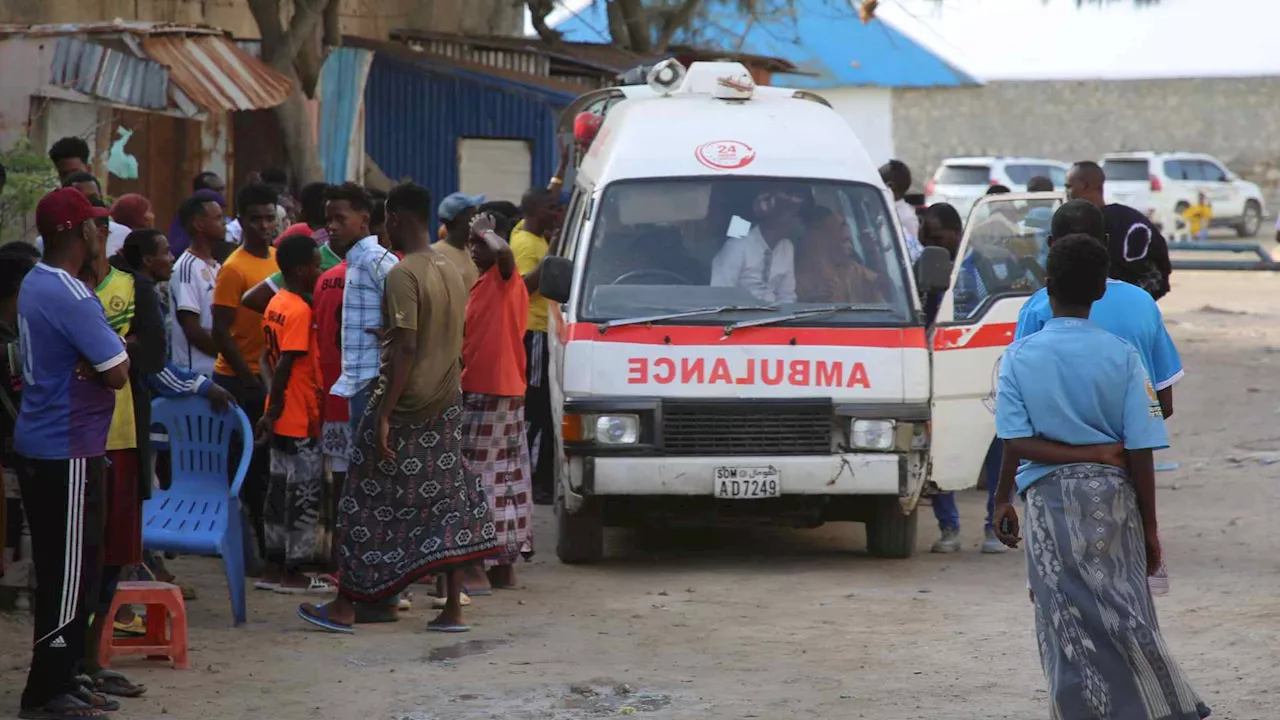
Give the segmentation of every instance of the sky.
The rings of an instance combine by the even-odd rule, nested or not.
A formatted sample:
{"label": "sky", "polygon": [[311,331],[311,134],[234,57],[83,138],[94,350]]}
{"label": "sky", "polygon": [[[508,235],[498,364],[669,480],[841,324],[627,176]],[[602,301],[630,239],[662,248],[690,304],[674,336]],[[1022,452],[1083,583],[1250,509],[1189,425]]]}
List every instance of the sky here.
{"label": "sky", "polygon": [[[1137,8],[1128,0],[1118,0],[1102,8],[1091,4],[1079,9],[1073,0],[883,0],[877,15],[943,58],[983,80],[1022,79],[1128,79],[1133,78],[1280,75],[1280,0],[1162,0],[1158,6]],[[590,0],[561,0],[566,8],[589,4]]]}

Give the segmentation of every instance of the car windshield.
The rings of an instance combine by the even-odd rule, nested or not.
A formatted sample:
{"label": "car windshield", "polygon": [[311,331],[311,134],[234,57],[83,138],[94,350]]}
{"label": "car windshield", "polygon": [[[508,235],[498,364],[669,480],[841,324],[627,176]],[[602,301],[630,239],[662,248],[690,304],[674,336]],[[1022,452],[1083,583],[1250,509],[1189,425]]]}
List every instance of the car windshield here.
{"label": "car windshield", "polygon": [[1147,160],[1105,160],[1102,165],[1107,181],[1132,181],[1147,182],[1149,178],[1149,166]]}
{"label": "car windshield", "polygon": [[935,180],[938,185],[988,185],[991,181],[991,169],[987,166],[975,166],[945,165],[939,169]]}
{"label": "car windshield", "polygon": [[[582,292],[582,318],[594,322],[629,320],[721,325],[800,313],[782,325],[899,325],[914,322],[915,316],[891,212],[881,191],[871,185],[845,182],[755,178],[692,178],[617,182],[605,188],[593,217]],[[671,321],[661,315],[699,311]],[[808,315],[804,312],[841,306],[830,312]]]}

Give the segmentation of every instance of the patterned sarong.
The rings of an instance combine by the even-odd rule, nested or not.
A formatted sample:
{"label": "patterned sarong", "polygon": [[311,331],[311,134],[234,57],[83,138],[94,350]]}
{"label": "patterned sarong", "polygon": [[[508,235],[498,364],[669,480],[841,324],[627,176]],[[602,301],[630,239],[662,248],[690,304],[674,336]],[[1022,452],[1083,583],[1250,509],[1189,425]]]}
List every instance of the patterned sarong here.
{"label": "patterned sarong", "polygon": [[519,557],[530,559],[533,555],[531,468],[525,432],[524,399],[520,397],[506,397],[466,392],[464,399],[463,452],[469,466],[481,478],[497,534],[500,552],[486,560],[486,566],[514,563]]}
{"label": "patterned sarong", "polygon": [[461,450],[463,413],[460,396],[437,417],[418,423],[390,424],[389,442],[396,456],[389,461],[381,456],[373,421],[383,396],[380,388],[372,398],[354,440],[350,470],[339,506],[341,528],[339,552],[341,592],[351,599],[370,601],[398,593],[424,575],[450,567],[476,562],[492,554],[499,543],[480,479],[465,466]]}
{"label": "patterned sarong", "polygon": [[1095,465],[1073,465],[1061,469],[1029,486],[1025,496],[1028,573],[1035,602],[1037,638],[1043,667],[1049,685],[1050,717],[1054,720],[1196,720],[1209,716],[1209,708],[1201,702],[1171,655],[1161,635],[1147,579],[1145,541],[1135,491],[1122,469]]}

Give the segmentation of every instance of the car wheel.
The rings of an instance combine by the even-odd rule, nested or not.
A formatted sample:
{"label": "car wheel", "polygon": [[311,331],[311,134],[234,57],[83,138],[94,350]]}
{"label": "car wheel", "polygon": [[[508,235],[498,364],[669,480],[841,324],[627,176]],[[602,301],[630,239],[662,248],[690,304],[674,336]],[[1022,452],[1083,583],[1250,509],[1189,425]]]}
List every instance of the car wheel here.
{"label": "car wheel", "polygon": [[561,563],[573,565],[594,563],[602,559],[604,552],[604,520],[600,499],[592,497],[587,497],[577,513],[570,513],[565,505],[564,492],[558,488],[555,506],[557,526],[557,538],[556,551]]}
{"label": "car wheel", "polygon": [[918,516],[918,507],[909,514],[904,514],[897,496],[884,496],[875,499],[874,515],[866,521],[867,548],[871,555],[882,558],[903,559],[911,557],[914,552],[917,534]]}
{"label": "car wheel", "polygon": [[1258,236],[1261,226],[1261,206],[1256,200],[1249,200],[1246,203],[1241,223],[1236,228],[1238,235],[1245,238]]}

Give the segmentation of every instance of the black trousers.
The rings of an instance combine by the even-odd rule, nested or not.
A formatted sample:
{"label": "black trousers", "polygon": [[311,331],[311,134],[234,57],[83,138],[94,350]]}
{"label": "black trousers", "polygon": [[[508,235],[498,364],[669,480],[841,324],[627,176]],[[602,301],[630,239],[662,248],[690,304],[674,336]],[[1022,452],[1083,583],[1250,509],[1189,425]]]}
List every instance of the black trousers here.
{"label": "black trousers", "polygon": [[[266,558],[264,511],[267,496],[269,469],[269,450],[265,447],[255,447],[250,437],[250,446],[254,449],[246,477],[241,489],[241,500],[248,512],[251,524],[256,536],[258,558]],[[213,380],[230,393],[247,416],[252,427],[256,427],[265,409],[266,393],[260,384],[246,385],[234,376],[214,373]],[[228,461],[229,472],[233,473],[240,460],[239,445],[234,443]],[[245,547],[246,555],[254,550],[246,543]],[[250,568],[255,564],[250,561]]]}
{"label": "black trousers", "polygon": [[34,595],[34,638],[31,667],[21,701],[22,708],[36,708],[73,689],[74,678],[85,655],[89,616],[100,602],[102,586],[100,573],[103,535],[103,495],[105,480],[105,461],[103,457],[62,460],[22,459],[18,474],[23,503],[31,533],[32,557],[37,585]]}
{"label": "black trousers", "polygon": [[554,433],[549,382],[549,353],[546,332],[528,331],[524,340],[527,362],[527,383],[525,412],[527,429],[527,441],[532,469],[532,488],[535,501],[539,504],[550,504],[553,498],[554,486],[554,476],[552,464],[554,460]]}

